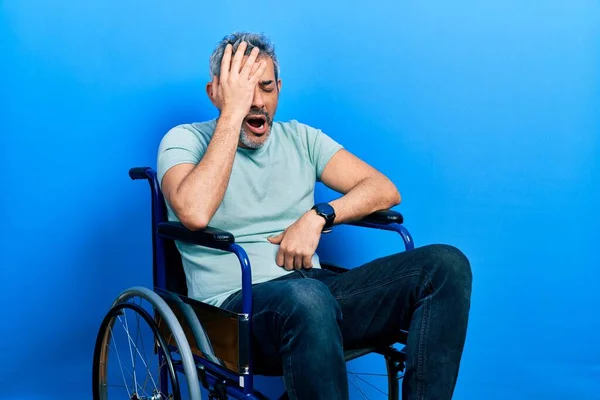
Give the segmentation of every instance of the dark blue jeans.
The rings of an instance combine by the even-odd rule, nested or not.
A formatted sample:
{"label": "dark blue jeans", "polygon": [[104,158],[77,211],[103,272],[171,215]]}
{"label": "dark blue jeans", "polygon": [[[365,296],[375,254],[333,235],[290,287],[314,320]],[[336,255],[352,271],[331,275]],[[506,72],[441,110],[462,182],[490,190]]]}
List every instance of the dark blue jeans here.
{"label": "dark blue jeans", "polygon": [[[472,276],[469,261],[458,249],[445,245],[430,245],[377,259],[341,274],[322,269],[299,270],[285,277],[253,286],[253,342],[256,368],[278,365],[282,368],[285,386],[291,400],[348,399],[348,381],[343,349],[358,346],[364,343],[384,342],[400,329],[408,331],[406,372],[402,383],[402,399],[451,399],[455,387],[465,340],[470,306]],[[221,307],[241,313],[241,294],[237,293],[230,296]]]}

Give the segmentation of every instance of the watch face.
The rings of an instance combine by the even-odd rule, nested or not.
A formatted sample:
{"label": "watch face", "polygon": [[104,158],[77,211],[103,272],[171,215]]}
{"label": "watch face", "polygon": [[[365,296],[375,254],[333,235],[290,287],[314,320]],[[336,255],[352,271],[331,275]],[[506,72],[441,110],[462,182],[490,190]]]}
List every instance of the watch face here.
{"label": "watch face", "polygon": [[321,203],[323,204],[318,204],[316,207],[317,212],[325,216],[328,220],[333,218],[335,214],[334,215],[334,210],[332,206],[326,203]]}
{"label": "watch face", "polygon": [[313,209],[320,215],[325,218],[326,222],[324,227],[323,232],[326,233],[330,232],[335,218],[335,211],[331,205],[327,203],[320,203],[313,206]]}

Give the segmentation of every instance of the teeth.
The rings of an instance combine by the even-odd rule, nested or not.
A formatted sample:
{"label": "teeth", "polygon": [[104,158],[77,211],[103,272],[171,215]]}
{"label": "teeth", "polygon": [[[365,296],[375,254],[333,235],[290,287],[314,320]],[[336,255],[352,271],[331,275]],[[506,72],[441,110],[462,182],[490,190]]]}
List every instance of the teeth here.
{"label": "teeth", "polygon": [[262,129],[264,125],[265,124],[261,124],[259,127],[259,129]]}

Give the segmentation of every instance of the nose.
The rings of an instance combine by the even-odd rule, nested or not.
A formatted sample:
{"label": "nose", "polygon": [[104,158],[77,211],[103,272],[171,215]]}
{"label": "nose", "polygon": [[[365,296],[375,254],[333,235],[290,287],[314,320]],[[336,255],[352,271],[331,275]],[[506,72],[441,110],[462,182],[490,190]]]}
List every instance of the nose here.
{"label": "nose", "polygon": [[265,104],[264,105],[264,100],[259,85],[256,85],[254,92],[252,107],[255,108],[263,109]]}

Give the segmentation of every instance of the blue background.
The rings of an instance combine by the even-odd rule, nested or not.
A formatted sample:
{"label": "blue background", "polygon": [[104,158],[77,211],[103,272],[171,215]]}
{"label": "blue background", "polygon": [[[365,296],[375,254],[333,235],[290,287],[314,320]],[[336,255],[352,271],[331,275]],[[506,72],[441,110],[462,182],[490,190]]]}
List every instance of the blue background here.
{"label": "blue background", "polygon": [[[204,93],[210,50],[223,35],[238,28],[269,33],[277,47],[284,82],[278,118],[299,120],[317,126],[392,178],[403,195],[402,211],[418,245],[436,242],[452,243],[468,254],[474,269],[474,293],[469,333],[456,394],[456,399],[600,399],[600,372],[598,247],[600,159],[600,4],[595,1],[427,1],[331,2],[317,1],[256,3],[179,1],[0,1],[0,129],[2,204],[0,385],[3,399],[81,399],[90,397],[91,357],[97,328],[112,299],[130,285],[150,285],[149,191],[146,184],[130,182],[126,171],[132,166],[155,165],[156,144],[172,125],[216,116]],[[322,254],[353,265],[400,247],[396,236],[347,229],[323,241]],[[330,197],[328,190],[318,190],[319,197]]]}

